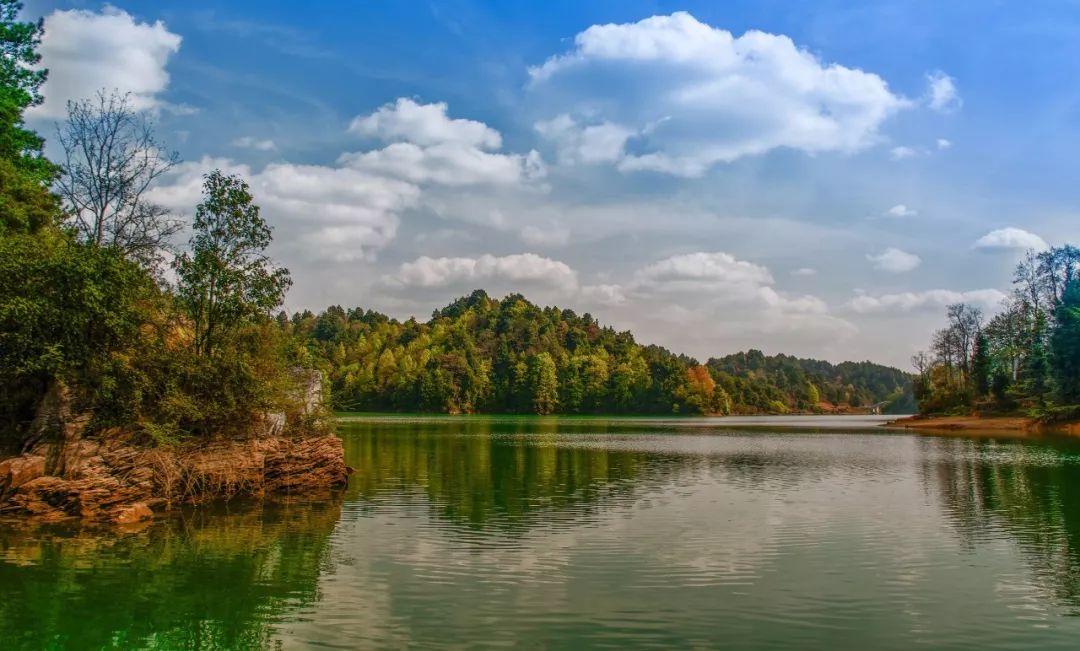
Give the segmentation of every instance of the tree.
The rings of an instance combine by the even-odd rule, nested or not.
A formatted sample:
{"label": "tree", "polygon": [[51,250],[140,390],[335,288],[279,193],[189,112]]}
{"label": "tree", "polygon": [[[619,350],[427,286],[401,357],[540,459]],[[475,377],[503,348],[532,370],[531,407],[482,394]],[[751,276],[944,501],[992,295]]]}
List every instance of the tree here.
{"label": "tree", "polygon": [[59,213],[57,202],[47,189],[55,175],[56,167],[42,155],[43,138],[23,126],[24,109],[42,102],[39,88],[46,78],[46,71],[36,68],[41,59],[36,50],[42,34],[42,22],[20,22],[16,20],[22,7],[21,3],[10,0],[0,0],[0,235],[15,233],[32,233],[47,225],[54,223]]}
{"label": "tree", "polygon": [[1021,373],[1021,389],[1023,396],[1031,400],[1038,409],[1045,407],[1049,386],[1049,361],[1045,343],[1046,321],[1042,313],[1038,313],[1033,331],[1031,348],[1025,360]]}
{"label": "tree", "polygon": [[281,304],[284,294],[292,284],[288,269],[275,267],[264,252],[271,241],[271,229],[262,218],[246,182],[236,176],[228,176],[216,169],[205,177],[203,202],[197,206],[189,252],[182,253],[174,263],[178,278],[177,296],[192,321],[196,355],[212,355],[224,336],[241,325],[257,318],[268,318],[270,313]]}
{"label": "tree", "polygon": [[972,381],[976,396],[980,398],[987,395],[990,390],[991,362],[989,354],[989,343],[986,335],[981,332],[976,336],[972,361]]}
{"label": "tree", "polygon": [[532,395],[532,405],[535,413],[543,415],[553,413],[558,403],[558,378],[555,362],[549,353],[544,352],[532,357],[529,364],[529,383]]}
{"label": "tree", "polygon": [[132,108],[129,95],[107,94],[102,91],[94,99],[68,103],[68,119],[58,129],[58,139],[63,150],[63,163],[56,187],[65,204],[71,222],[83,240],[97,246],[115,246],[133,259],[149,267],[160,261],[161,252],[168,247],[170,237],[179,231],[180,222],[172,218],[167,209],[149,200],[147,194],[153,183],[178,163],[177,154],[168,152],[156,138],[149,116]]}
{"label": "tree", "polygon": [[1050,337],[1050,364],[1058,402],[1064,405],[1080,405],[1080,280],[1072,278],[1064,290],[1060,301],[1055,310],[1054,324]]}

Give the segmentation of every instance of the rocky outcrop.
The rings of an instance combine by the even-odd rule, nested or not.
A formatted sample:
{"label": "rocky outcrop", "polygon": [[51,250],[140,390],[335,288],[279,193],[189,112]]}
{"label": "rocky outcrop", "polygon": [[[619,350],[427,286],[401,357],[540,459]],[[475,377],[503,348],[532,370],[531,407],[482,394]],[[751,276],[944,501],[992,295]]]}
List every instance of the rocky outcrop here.
{"label": "rocky outcrop", "polygon": [[149,447],[123,431],[111,430],[84,437],[88,416],[71,414],[68,392],[61,384],[51,388],[41,405],[22,455],[0,461],[0,516],[30,516],[41,521],[76,518],[125,524],[149,518],[155,513],[181,505],[245,497],[259,497],[328,491],[345,485],[349,471],[345,464],[342,443],[317,417],[322,404],[321,376],[317,373],[297,374],[301,418],[311,421],[302,433],[289,433],[284,414],[267,414],[252,425],[250,438],[193,441],[171,446]]}
{"label": "rocky outcrop", "polygon": [[[57,452],[58,443],[41,443],[29,452],[0,462],[0,515],[26,515],[47,521],[73,517],[128,524],[182,504],[196,504],[214,500],[327,491],[345,485],[348,473],[340,439],[331,434],[204,442],[160,448],[138,447],[114,432],[98,439],[84,439],[66,445],[62,453]],[[62,469],[50,472],[50,459],[64,458]]]}

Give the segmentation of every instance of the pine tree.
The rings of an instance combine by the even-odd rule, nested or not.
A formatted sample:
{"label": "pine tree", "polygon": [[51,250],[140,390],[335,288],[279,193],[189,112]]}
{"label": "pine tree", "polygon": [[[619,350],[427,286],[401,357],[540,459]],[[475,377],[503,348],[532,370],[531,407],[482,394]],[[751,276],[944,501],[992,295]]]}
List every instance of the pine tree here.
{"label": "pine tree", "polygon": [[1072,405],[1080,404],[1080,282],[1074,279],[1067,286],[1060,301],[1055,310],[1055,321],[1050,337],[1050,357],[1051,375],[1054,381],[1056,397],[1059,404]]}
{"label": "pine tree", "polygon": [[991,362],[989,354],[989,343],[985,334],[981,332],[976,338],[972,358],[972,381],[977,399],[987,395],[990,390]]}

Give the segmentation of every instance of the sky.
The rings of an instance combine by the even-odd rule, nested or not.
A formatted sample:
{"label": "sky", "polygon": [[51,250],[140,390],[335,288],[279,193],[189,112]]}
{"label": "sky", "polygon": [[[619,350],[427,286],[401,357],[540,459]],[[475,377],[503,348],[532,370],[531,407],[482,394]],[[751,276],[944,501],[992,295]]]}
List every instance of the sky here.
{"label": "sky", "polygon": [[215,168],[244,176],[275,233],[272,256],[293,273],[288,310],[358,306],[418,319],[477,287],[497,296],[519,291],[535,302],[570,307],[637,337],[703,359],[751,348],[838,361],[868,359],[907,368],[953,302],[968,301],[992,314],[1010,288],[1011,271],[1025,250],[1080,241],[1080,189],[1076,165],[1080,134],[1080,5],[1075,2],[556,2],[319,2],[300,10],[293,1],[30,2],[23,14],[46,19],[41,53],[51,75],[27,121],[49,139],[68,102],[118,88],[154,118],[158,135],[183,161],[153,189],[153,200],[187,217],[198,201],[202,175]]}

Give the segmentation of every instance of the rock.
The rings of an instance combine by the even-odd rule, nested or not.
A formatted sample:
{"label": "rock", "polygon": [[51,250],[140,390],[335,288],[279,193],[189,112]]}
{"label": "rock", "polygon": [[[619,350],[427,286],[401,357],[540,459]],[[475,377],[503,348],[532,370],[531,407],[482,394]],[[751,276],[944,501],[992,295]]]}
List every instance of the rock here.
{"label": "rock", "polygon": [[64,444],[62,475],[49,473],[47,459],[57,457],[57,443],[40,443],[29,453],[0,462],[0,514],[28,516],[45,521],[71,518],[125,524],[146,520],[157,510],[167,510],[181,504],[198,504],[216,500],[328,491],[345,485],[348,476],[341,440],[329,432],[297,437],[281,436],[239,440],[198,441],[167,448],[137,447],[120,435],[100,441],[84,440]]}
{"label": "rock", "polygon": [[305,416],[315,414],[323,407],[322,375],[320,371],[312,369],[294,368],[293,374],[296,385],[296,393],[295,397],[301,408],[301,414]]}
{"label": "rock", "polygon": [[113,523],[124,525],[130,524],[151,518],[153,514],[152,510],[143,502],[137,502],[128,506],[118,509],[113,516]]}
{"label": "rock", "polygon": [[42,456],[29,454],[0,461],[0,499],[29,482],[42,476],[45,471],[45,458]]}

